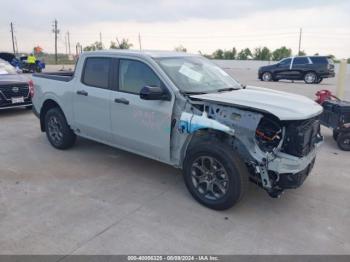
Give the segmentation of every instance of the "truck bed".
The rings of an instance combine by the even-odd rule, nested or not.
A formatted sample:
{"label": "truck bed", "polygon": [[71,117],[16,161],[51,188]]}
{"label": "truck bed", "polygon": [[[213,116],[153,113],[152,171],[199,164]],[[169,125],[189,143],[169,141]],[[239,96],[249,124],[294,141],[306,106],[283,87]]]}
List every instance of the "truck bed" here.
{"label": "truck bed", "polygon": [[72,80],[74,75],[74,71],[55,71],[57,72],[53,72],[37,73],[33,74],[33,76],[41,78],[43,78],[60,81],[67,82],[68,82]]}

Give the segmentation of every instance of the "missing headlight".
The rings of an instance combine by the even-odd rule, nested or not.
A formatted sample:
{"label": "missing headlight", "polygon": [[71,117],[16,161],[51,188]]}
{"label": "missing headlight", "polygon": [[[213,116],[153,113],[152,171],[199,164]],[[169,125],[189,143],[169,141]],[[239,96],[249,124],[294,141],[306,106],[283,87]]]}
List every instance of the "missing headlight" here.
{"label": "missing headlight", "polygon": [[280,125],[278,120],[276,120],[271,117],[266,116],[261,119],[261,120],[256,130],[256,134],[255,137],[258,145],[261,150],[267,152],[272,152],[279,144],[282,138],[282,129]]}

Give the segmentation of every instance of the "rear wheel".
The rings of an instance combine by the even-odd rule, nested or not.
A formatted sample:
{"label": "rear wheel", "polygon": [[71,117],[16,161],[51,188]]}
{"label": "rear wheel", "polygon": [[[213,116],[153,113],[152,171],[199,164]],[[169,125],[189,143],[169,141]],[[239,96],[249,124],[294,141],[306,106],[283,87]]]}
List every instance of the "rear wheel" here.
{"label": "rear wheel", "polygon": [[230,208],[239,201],[247,190],[248,182],[248,173],[243,163],[233,150],[226,144],[215,138],[210,138],[206,141],[198,142],[188,150],[184,163],[183,171],[185,183],[192,196],[200,203],[210,208],[217,210],[222,210]]}
{"label": "rear wheel", "polygon": [[76,136],[67,123],[66,119],[62,111],[58,108],[52,108],[46,113],[45,118],[45,128],[48,139],[52,146],[58,149],[66,149],[71,147],[75,144]]}
{"label": "rear wheel", "polygon": [[273,79],[272,74],[269,72],[264,72],[262,75],[262,80],[267,82],[268,81],[272,81]]}
{"label": "rear wheel", "polygon": [[305,74],[304,79],[305,83],[310,84],[312,84],[316,82],[317,78],[317,76],[315,72],[309,72]]}
{"label": "rear wheel", "polygon": [[338,135],[337,142],[339,148],[345,151],[350,151],[350,132],[346,133],[341,133]]}

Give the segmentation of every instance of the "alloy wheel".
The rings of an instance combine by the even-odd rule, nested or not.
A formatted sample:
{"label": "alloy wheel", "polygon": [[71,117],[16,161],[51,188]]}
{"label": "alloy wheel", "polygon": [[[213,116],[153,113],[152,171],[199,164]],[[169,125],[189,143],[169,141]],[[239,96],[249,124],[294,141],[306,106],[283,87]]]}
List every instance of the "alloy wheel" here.
{"label": "alloy wheel", "polygon": [[61,142],[63,138],[62,126],[60,122],[56,116],[51,116],[48,122],[48,129],[49,135],[54,143],[57,144],[61,143]]}
{"label": "alloy wheel", "polygon": [[217,200],[223,198],[226,194],[228,190],[229,184],[229,180],[227,172],[223,165],[218,160],[213,157],[209,156],[201,156],[196,159],[193,163],[191,167],[191,171],[192,181],[194,187],[199,194],[203,197],[210,200]]}

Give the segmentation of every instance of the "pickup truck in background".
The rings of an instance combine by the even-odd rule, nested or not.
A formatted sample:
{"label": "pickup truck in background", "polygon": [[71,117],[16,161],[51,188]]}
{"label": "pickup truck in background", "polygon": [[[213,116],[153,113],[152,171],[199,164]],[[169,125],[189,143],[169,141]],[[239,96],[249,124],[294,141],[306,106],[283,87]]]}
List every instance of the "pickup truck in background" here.
{"label": "pickup truck in background", "polygon": [[317,147],[322,140],[318,117],[322,112],[322,107],[306,97],[251,86],[243,87],[220,68],[202,56],[173,52],[150,51],[146,52],[114,50],[108,51],[85,52],[81,55],[74,72],[43,74],[34,74],[34,95],[33,99],[34,111],[40,120],[41,131],[45,132],[50,143],[57,149],[66,149],[74,145],[77,136],[81,136],[157,160],[182,169],[186,186],[194,198],[202,204],[213,209],[226,209],[238,202],[247,190],[249,180],[263,188],[273,197],[279,196],[283,190],[300,187],[310,173],[315,162]]}
{"label": "pickup truck in background", "polygon": [[317,84],[321,83],[324,78],[328,78],[335,77],[334,66],[334,62],[330,57],[324,56],[298,56],[296,57],[290,57],[282,59],[281,61],[275,64],[264,66],[259,68],[258,74],[258,78],[263,81],[276,81],[284,79],[287,80],[304,80],[305,83],[310,84]]}

